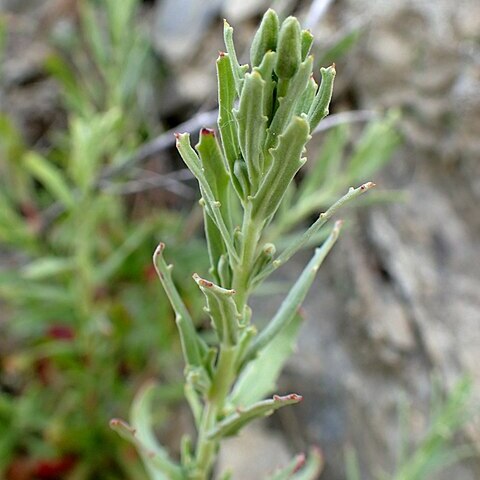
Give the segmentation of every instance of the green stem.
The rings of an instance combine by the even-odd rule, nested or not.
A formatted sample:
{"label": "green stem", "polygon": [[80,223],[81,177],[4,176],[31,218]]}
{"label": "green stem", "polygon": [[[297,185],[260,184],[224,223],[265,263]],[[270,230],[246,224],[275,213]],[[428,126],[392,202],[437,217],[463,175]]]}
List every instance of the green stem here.
{"label": "green stem", "polygon": [[235,369],[237,353],[237,346],[224,346],[221,350],[219,357],[214,381],[204,408],[204,411],[199,431],[199,437],[197,445],[196,463],[196,467],[190,478],[192,480],[206,480],[210,473],[218,447],[218,440],[212,440],[208,438],[208,433],[215,425],[218,417],[222,412],[226,398],[230,390],[235,377]]}
{"label": "green stem", "polygon": [[235,299],[239,312],[243,314],[244,309],[247,303],[250,288],[250,277],[252,268],[254,261],[261,230],[257,224],[252,219],[251,213],[252,207],[251,202],[247,202],[242,229],[242,247],[239,261],[234,270],[234,274],[232,286],[235,291]]}

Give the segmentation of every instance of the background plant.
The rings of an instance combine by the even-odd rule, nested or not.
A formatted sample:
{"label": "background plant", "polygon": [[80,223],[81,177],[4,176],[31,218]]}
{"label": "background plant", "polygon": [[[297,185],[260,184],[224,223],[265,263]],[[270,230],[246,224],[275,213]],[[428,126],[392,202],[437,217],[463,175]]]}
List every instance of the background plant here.
{"label": "background plant", "polygon": [[[136,1],[82,2],[80,30],[57,40],[57,53],[49,58],[47,67],[61,85],[67,113],[68,130],[52,132],[49,149],[31,151],[7,116],[0,117],[1,148],[0,239],[12,265],[0,274],[0,296],[7,306],[9,318],[7,332],[11,342],[2,361],[0,404],[1,439],[0,444],[0,476],[15,476],[18,469],[28,470],[30,476],[55,475],[68,478],[143,478],[143,473],[133,453],[108,430],[104,419],[124,410],[131,400],[131,393],[141,381],[141,375],[161,374],[165,381],[164,401],[178,396],[176,367],[171,363],[176,354],[171,315],[152,284],[148,261],[155,234],[160,230],[176,244],[182,237],[183,216],[166,210],[150,213],[148,207],[116,193],[99,182],[106,168],[121,165],[143,141],[154,133],[150,112],[144,108],[154,81],[155,66],[145,34],[137,24]],[[197,246],[192,242],[189,251],[176,249],[186,271]],[[152,331],[151,325],[163,318],[162,326]],[[161,353],[153,355],[161,345]]]}

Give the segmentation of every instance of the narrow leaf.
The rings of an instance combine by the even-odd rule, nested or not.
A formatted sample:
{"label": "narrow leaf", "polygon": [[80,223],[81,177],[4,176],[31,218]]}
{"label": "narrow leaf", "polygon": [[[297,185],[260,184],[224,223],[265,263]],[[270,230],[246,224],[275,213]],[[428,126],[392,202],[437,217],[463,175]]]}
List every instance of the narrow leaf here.
{"label": "narrow leaf", "polygon": [[343,206],[375,186],[373,182],[368,182],[355,189],[351,187],[348,192],[330,207],[326,212],[322,213],[319,217],[302,236],[290,245],[280,254],[278,258],[273,261],[271,265],[266,267],[255,279],[254,284],[257,285],[265,278],[269,275],[276,269],[288,261],[292,256],[306,245],[320,230],[322,226],[340,210]]}
{"label": "narrow leaf", "polygon": [[289,79],[293,77],[297,71],[301,62],[302,56],[302,46],[301,29],[298,20],[294,17],[291,16],[284,20],[280,29],[277,48],[278,53],[276,59],[275,72],[280,79]]}
{"label": "narrow leaf", "polygon": [[232,239],[226,225],[219,208],[221,206],[220,202],[216,199],[203,171],[200,159],[190,144],[190,136],[187,132],[183,134],[176,134],[176,142],[177,148],[182,158],[187,166],[195,176],[199,183],[202,195],[206,203],[207,211],[215,222],[221,234],[231,260],[233,262],[237,260],[237,256]]}
{"label": "narrow leaf", "polygon": [[302,319],[301,315],[297,312],[292,321],[260,352],[256,358],[243,368],[233,390],[230,398],[233,404],[237,406],[251,404],[260,400],[275,390],[278,378],[286,362],[293,352],[297,339]]}
{"label": "narrow leaf", "polygon": [[224,24],[224,40],[227,51],[230,57],[234,78],[236,90],[238,95],[240,95],[242,88],[245,74],[248,69],[248,65],[241,66],[238,61],[233,40],[233,29],[225,19]]}
{"label": "narrow leaf", "polygon": [[258,402],[244,409],[238,407],[236,412],[230,415],[216,425],[213,429],[208,432],[207,436],[212,440],[216,440],[226,436],[234,435],[245,425],[257,418],[268,416],[276,410],[282,407],[298,403],[303,399],[300,395],[294,394],[290,394],[285,396],[280,396],[276,395],[271,399]]}
{"label": "narrow leaf", "polygon": [[301,63],[297,73],[292,79],[290,79],[286,95],[278,100],[279,104],[269,128],[266,143],[267,149],[275,146],[279,137],[283,132],[293,116],[297,105],[299,103],[311,77],[313,62],[313,57],[309,56],[305,61]]}
{"label": "narrow leaf", "polygon": [[270,121],[272,117],[274,109],[274,92],[276,84],[273,78],[273,72],[276,56],[275,52],[271,51],[266,53],[261,64],[253,69],[254,72],[259,72],[265,83],[263,90],[263,100],[264,104],[263,113]]}
{"label": "narrow leaf", "polygon": [[324,459],[321,451],[317,448],[311,448],[307,457],[303,454],[298,455],[285,467],[277,471],[273,475],[269,476],[267,480],[316,480],[322,471],[324,464]]}
{"label": "narrow leaf", "polygon": [[61,171],[45,158],[38,154],[31,151],[26,154],[24,158],[24,165],[44,186],[53,196],[57,200],[58,200],[68,207],[72,207],[74,204],[74,199],[70,189],[67,185]]}
{"label": "narrow leaf", "polygon": [[118,432],[121,436],[135,444],[141,454],[146,467],[153,480],[181,480],[183,477],[182,472],[180,467],[173,463],[168,454],[158,443],[153,432],[153,421],[151,417],[152,398],[155,388],[154,384],[148,384],[138,393],[132,407],[131,416],[132,426],[119,419],[111,419],[110,424],[111,428]]}
{"label": "narrow leaf", "polygon": [[341,227],[341,222],[337,222],[330,235],[321,247],[317,248],[312,258],[282,303],[279,309],[274,317],[266,327],[254,340],[248,354],[247,359],[253,359],[255,355],[269,344],[293,319],[306,296],[316,276],[318,270],[327,255],[335,243],[339,235]]}
{"label": "narrow leaf", "polygon": [[259,182],[259,175],[261,172],[260,157],[261,149],[265,137],[267,120],[263,110],[264,104],[264,91],[266,83],[258,72],[254,72],[246,75],[238,110],[234,112],[238,127],[239,141],[241,150],[248,169],[250,184],[252,185],[251,192],[255,192]]}
{"label": "narrow leaf", "polygon": [[314,38],[310,30],[302,30],[301,35],[301,50],[302,60],[305,60],[308,55],[309,55],[311,48],[313,44]]}
{"label": "narrow leaf", "polygon": [[308,114],[311,130],[313,132],[319,122],[329,114],[329,106],[333,91],[333,86],[336,73],[335,64],[329,67],[320,69],[322,78],[321,85],[313,103],[312,104]]}
{"label": "narrow leaf", "polygon": [[265,55],[270,51],[275,51],[277,46],[277,41],[279,29],[279,20],[275,11],[269,8],[263,17],[260,25],[253,39],[250,51],[251,67],[255,67],[261,64]]}
{"label": "narrow leaf", "polygon": [[218,126],[221,136],[223,148],[231,176],[233,177],[233,170],[235,161],[240,157],[240,151],[238,143],[238,135],[233,114],[233,110],[236,94],[234,77],[230,58],[228,54],[221,53],[216,63],[217,67],[218,88],[219,108]]}
{"label": "narrow leaf", "polygon": [[272,164],[261,185],[258,192],[253,198],[253,205],[252,218],[258,221],[263,221],[269,219],[277,210],[288,186],[297,172],[305,162],[301,157],[304,147],[310,136],[308,123],[305,119],[298,117],[294,117],[291,121],[284,134],[280,135],[278,146],[272,152]]}
{"label": "narrow leaf", "polygon": [[199,137],[199,142],[195,147],[199,154],[204,173],[206,180],[211,187],[216,199],[222,202],[228,195],[227,191],[229,183],[229,177],[226,169],[226,165],[219,145],[216,139],[214,130],[206,128],[202,128]]}
{"label": "narrow leaf", "polygon": [[233,345],[237,343],[240,315],[233,299],[235,291],[222,288],[207,280],[201,278],[195,273],[193,277],[199,287],[205,295],[207,304],[207,310],[211,318],[213,326],[216,330],[222,344]]}
{"label": "narrow leaf", "polygon": [[165,291],[176,314],[176,321],[180,336],[183,353],[187,365],[197,366],[201,366],[201,353],[206,352],[206,347],[201,341],[199,336],[197,335],[193,321],[178,292],[173,282],[171,273],[172,267],[167,265],[163,257],[164,244],[160,243],[153,255],[153,262],[157,273]]}
{"label": "narrow leaf", "polygon": [[72,271],[75,265],[72,259],[68,258],[52,257],[43,257],[30,263],[23,268],[21,273],[23,278],[30,280],[43,280],[61,274]]}

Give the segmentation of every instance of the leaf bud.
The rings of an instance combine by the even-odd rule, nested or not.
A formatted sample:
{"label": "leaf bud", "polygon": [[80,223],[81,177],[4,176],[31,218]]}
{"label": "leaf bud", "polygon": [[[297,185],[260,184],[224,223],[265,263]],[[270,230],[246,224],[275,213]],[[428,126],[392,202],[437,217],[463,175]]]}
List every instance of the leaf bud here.
{"label": "leaf bud", "polygon": [[289,16],[282,24],[280,29],[277,50],[278,54],[276,59],[275,72],[280,79],[289,79],[293,77],[297,71],[302,60],[301,37],[301,29],[298,21],[295,17]]}
{"label": "leaf bud", "polygon": [[265,54],[269,51],[275,51],[277,46],[277,41],[279,29],[279,20],[275,10],[269,9],[264,15],[251,45],[250,56],[252,68],[260,65]]}

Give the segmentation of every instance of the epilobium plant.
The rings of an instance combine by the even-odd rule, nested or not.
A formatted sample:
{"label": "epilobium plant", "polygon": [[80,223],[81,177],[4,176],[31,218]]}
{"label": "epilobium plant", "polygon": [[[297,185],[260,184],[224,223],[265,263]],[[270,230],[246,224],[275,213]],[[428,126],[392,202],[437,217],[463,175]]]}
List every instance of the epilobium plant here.
{"label": "epilobium plant", "polygon": [[[211,267],[209,280],[194,274],[193,278],[205,296],[206,309],[216,335],[215,343],[209,345],[196,331],[190,315],[172,282],[171,269],[163,257],[165,245],[160,244],[153,257],[159,277],[175,311],[185,362],[185,394],[192,410],[198,432],[195,446],[188,435],[183,438],[181,464],[176,464],[154,438],[149,413],[152,388],[146,388],[133,407],[132,427],[119,420],[112,420],[112,426],[138,446],[152,479],[202,480],[210,478],[221,440],[236,433],[251,420],[265,416],[282,407],[298,403],[303,397],[293,394],[263,399],[272,391],[281,368],[291,351],[299,324],[298,310],[322,263],[338,237],[341,225],[337,222],[325,242],[319,247],[270,322],[259,331],[253,323],[249,300],[254,289],[309,241],[344,204],[372,187],[372,182],[352,189],[317,219],[303,235],[278,255],[273,244],[264,242],[264,232],[272,222],[287,189],[306,160],[303,155],[313,130],[328,113],[336,67],[322,68],[319,88],[312,73],[313,58],[309,53],[313,40],[311,33],[301,28],[296,18],[290,16],[281,25],[275,11],[269,10],[265,15],[252,43],[250,54],[251,66],[238,64],[233,42],[233,30],[226,22],[224,33],[227,53],[221,53],[217,61],[219,107],[218,137],[214,130],[201,129],[199,143],[193,149],[188,134],[177,134],[177,147],[185,163],[198,180],[204,212],[205,230]],[[277,479],[290,478],[301,479],[314,478],[321,462],[317,453],[302,467],[297,459],[270,478]]]}

